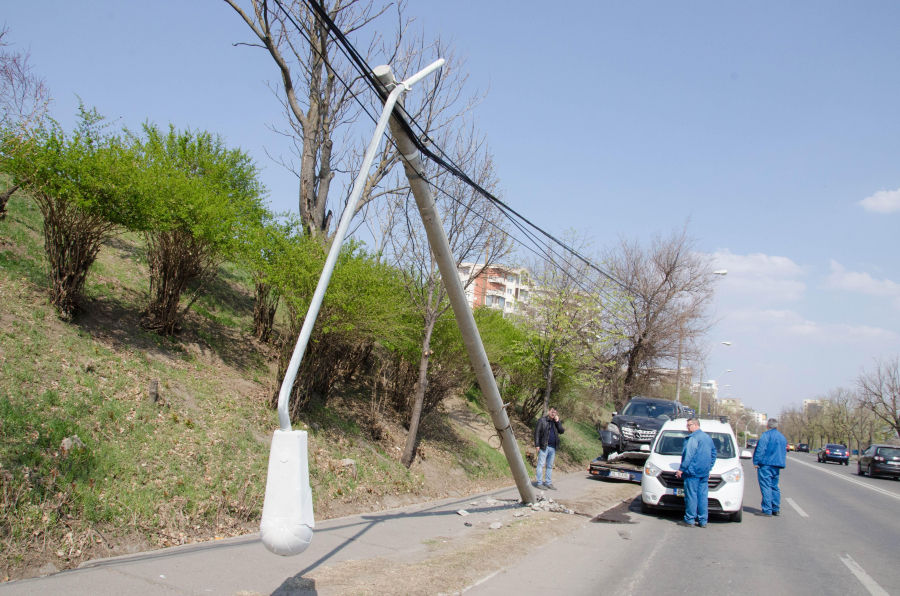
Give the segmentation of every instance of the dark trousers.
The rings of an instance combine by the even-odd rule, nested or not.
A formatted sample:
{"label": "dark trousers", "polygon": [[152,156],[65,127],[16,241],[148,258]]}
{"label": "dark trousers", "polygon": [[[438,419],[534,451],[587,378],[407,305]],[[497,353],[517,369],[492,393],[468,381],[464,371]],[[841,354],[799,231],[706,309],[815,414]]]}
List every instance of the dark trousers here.
{"label": "dark trousers", "polygon": [[684,521],[689,524],[697,523],[700,525],[706,525],[708,521],[708,476],[700,477],[691,477],[683,476],[684,482],[685,501],[686,509],[684,517]]}
{"label": "dark trousers", "polygon": [[769,514],[780,511],[780,493],[779,484],[780,468],[767,465],[760,465],[758,468],[758,480],[762,495],[762,511]]}

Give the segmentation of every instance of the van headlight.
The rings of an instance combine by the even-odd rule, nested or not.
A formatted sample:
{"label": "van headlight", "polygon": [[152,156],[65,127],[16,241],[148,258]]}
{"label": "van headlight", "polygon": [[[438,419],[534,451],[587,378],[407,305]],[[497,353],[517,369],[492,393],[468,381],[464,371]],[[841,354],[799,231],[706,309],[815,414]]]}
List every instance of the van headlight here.
{"label": "van headlight", "polygon": [[724,481],[730,483],[735,483],[740,481],[742,472],[741,468],[734,468],[725,473],[721,476]]}
{"label": "van headlight", "polygon": [[645,474],[651,477],[657,477],[662,473],[662,469],[653,464],[648,462],[645,466],[644,471]]}

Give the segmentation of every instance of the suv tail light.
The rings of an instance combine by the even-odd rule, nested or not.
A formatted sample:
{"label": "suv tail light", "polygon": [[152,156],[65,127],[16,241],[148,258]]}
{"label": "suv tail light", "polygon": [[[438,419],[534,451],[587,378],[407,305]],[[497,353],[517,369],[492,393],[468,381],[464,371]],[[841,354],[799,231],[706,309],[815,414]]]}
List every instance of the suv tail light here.
{"label": "suv tail light", "polygon": [[826,449],[825,452],[826,454],[830,454],[831,453],[830,450]]}
{"label": "suv tail light", "polygon": [[885,458],[881,456],[875,456],[873,459],[876,461],[882,462],[885,461]]}

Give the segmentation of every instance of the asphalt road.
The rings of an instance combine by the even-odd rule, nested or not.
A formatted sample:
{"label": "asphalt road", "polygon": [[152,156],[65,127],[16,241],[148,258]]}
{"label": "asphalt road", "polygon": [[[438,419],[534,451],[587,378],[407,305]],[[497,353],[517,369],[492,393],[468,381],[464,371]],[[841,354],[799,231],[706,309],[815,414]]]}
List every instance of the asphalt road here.
{"label": "asphalt road", "polygon": [[772,519],[752,515],[759,510],[760,496],[755,470],[749,461],[742,462],[746,473],[743,523],[737,524],[713,517],[705,530],[678,527],[679,515],[641,515],[638,501],[620,507],[621,519],[633,523],[587,523],[572,534],[556,540],[510,567],[475,586],[467,595],[545,594],[673,594],[746,595],[769,594],[859,596],[892,594],[900,596],[900,481],[856,476],[856,465],[818,464],[813,454],[789,454],[787,467],[781,475],[782,515]]}

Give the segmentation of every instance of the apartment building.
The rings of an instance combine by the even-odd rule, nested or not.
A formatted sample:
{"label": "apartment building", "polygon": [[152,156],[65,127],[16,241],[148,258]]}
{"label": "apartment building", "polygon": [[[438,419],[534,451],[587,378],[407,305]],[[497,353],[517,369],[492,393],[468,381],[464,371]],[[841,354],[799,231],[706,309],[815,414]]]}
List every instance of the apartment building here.
{"label": "apartment building", "polygon": [[722,408],[726,411],[737,412],[743,409],[742,401],[738,398],[723,398],[719,400],[720,408]]}
{"label": "apartment building", "polygon": [[466,294],[470,307],[490,307],[501,311],[505,314],[514,312],[520,304],[527,302],[531,289],[528,271],[524,268],[516,268],[499,265],[492,265],[486,268],[483,264],[475,263],[461,263],[458,268],[458,274],[464,286],[468,283]]}

